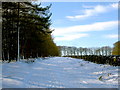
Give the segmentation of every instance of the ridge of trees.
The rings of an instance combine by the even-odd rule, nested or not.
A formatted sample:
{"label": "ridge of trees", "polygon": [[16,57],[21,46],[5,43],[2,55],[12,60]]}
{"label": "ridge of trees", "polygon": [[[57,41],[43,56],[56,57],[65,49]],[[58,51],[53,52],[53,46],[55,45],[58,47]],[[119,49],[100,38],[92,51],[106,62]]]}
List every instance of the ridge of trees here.
{"label": "ridge of trees", "polygon": [[28,58],[31,57],[36,58],[34,57],[39,57],[44,56],[42,57],[49,56],[57,56],[59,55],[59,51],[57,46],[56,45],[53,41],[52,34],[51,36],[52,31],[50,28],[51,22],[50,18],[52,14],[51,12],[50,14],[49,7],[50,9],[51,5],[45,7],[41,7],[41,4],[37,5],[38,4],[33,4],[30,2],[2,2],[2,59],[5,60],[10,60],[17,59],[18,45],[17,47],[18,41],[18,30],[19,28],[20,44],[20,57]]}

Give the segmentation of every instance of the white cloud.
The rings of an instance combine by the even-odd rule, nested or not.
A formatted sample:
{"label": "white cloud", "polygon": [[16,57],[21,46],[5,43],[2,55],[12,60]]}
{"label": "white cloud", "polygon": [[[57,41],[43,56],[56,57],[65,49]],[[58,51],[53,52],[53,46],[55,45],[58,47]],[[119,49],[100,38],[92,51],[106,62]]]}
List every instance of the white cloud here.
{"label": "white cloud", "polygon": [[55,36],[55,41],[62,40],[71,40],[83,37],[87,37],[90,35],[85,33],[87,33],[93,31],[101,31],[115,29],[113,28],[117,27],[118,21],[110,21],[108,22],[99,22],[91,24],[85,25],[80,25],[68,27],[62,28],[54,28],[55,30],[53,33],[54,38]]}
{"label": "white cloud", "polygon": [[76,34],[70,35],[71,34],[67,35],[64,35],[60,37],[56,37],[55,40],[56,41],[66,41],[67,40],[68,41],[80,38],[84,37],[88,37],[90,35],[86,34]]}
{"label": "white cloud", "polygon": [[116,39],[120,38],[120,35],[116,34],[109,34],[111,35],[107,35],[103,36],[106,38],[110,38],[113,39],[111,38]]}
{"label": "white cloud", "polygon": [[107,30],[117,27],[118,23],[118,21],[110,21],[108,22],[99,22],[91,24],[85,25],[80,25],[68,27],[62,28],[55,28],[55,32],[54,30],[53,35],[57,36],[70,33],[79,33],[83,32],[96,31],[100,31]]}
{"label": "white cloud", "polygon": [[118,8],[118,3],[114,3],[110,5],[113,7],[114,8]]}
{"label": "white cloud", "polygon": [[[93,16],[103,13],[107,12],[113,9],[117,9],[118,7],[118,3],[114,3],[106,6],[99,5],[95,6],[91,9],[92,8],[86,9],[85,9],[83,13],[85,14],[80,15],[70,16],[66,16],[66,18],[67,18],[74,21],[76,20],[83,19]],[[85,6],[84,5],[84,7],[85,7]],[[87,7],[88,7],[88,6],[87,5]]]}

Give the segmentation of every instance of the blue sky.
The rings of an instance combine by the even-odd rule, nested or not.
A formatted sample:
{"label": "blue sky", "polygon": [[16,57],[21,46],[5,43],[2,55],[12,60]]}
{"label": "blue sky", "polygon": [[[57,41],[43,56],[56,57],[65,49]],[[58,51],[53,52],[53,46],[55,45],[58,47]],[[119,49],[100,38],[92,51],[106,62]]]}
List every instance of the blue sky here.
{"label": "blue sky", "polygon": [[85,47],[96,47],[109,46],[113,47],[113,43],[115,43],[118,39],[118,3],[108,2],[104,3],[106,2],[42,2],[42,6],[46,6],[47,5],[52,4],[52,7],[50,8],[50,12],[52,12],[51,22],[52,21],[51,29],[55,29],[53,33],[52,34],[54,38],[54,42],[58,45],[68,46]]}

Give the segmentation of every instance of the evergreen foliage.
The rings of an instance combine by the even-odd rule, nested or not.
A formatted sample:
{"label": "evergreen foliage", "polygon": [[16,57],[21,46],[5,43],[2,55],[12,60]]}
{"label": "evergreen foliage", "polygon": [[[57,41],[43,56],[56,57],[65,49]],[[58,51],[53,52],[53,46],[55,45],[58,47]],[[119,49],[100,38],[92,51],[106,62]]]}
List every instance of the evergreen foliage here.
{"label": "evergreen foliage", "polygon": [[74,58],[83,59],[86,61],[95,62],[93,63],[102,64],[107,64],[115,66],[120,66],[120,56],[105,56],[99,55],[101,56],[95,55],[85,55],[81,56],[64,56],[66,57],[70,57]]}
{"label": "evergreen foliage", "polygon": [[37,5],[38,4],[33,4],[30,2],[3,2],[2,5],[2,36],[2,59],[5,60],[11,60],[16,59],[17,61],[17,51],[18,45],[17,47],[18,41],[18,30],[19,28],[20,44],[20,56],[25,58],[29,58],[31,57],[36,58],[34,57],[49,56],[57,56],[59,55],[59,51],[58,48],[55,43],[54,43],[51,35],[52,31],[50,28],[51,22],[50,18],[52,14],[50,13],[49,8],[52,6],[50,5],[45,7],[41,7],[41,4]]}

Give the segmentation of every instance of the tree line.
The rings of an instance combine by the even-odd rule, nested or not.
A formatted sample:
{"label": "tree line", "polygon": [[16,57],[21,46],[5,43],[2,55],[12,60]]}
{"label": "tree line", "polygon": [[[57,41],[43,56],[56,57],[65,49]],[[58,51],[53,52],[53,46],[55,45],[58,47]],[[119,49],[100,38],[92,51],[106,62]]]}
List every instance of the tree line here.
{"label": "tree line", "polygon": [[99,47],[85,48],[81,47],[77,48],[78,47],[63,46],[58,46],[60,50],[61,54],[61,56],[76,56],[91,55],[96,55],[101,56],[99,55],[103,56],[118,55],[120,55],[120,41],[118,41],[114,43],[114,47],[107,46]]}
{"label": "tree line", "polygon": [[79,47],[80,48],[75,47],[61,46],[59,46],[61,53],[62,56],[77,56],[90,55],[100,55],[105,56],[112,55],[112,48],[108,46],[106,46],[98,48],[93,48],[95,47],[91,48],[87,48]]}
{"label": "tree line", "polygon": [[19,43],[20,57],[23,58],[28,58],[33,57],[33,58],[37,57],[58,56],[59,54],[59,50],[55,43],[54,44],[52,36],[51,34],[53,30],[50,29],[51,21],[50,16],[51,18],[52,12],[51,14],[49,8],[50,10],[51,5],[47,6],[43,8],[41,5],[41,3],[39,4],[33,4],[30,2],[2,2],[2,60],[9,60],[9,61],[13,60],[17,60],[18,50],[18,34],[19,36]]}
{"label": "tree line", "polygon": [[61,56],[68,57],[83,59],[87,61],[89,61],[99,64],[109,64],[115,66],[120,66],[120,41],[119,41],[115,43],[114,42],[114,46],[113,48],[108,46],[101,47],[97,48],[85,48],[79,47],[81,48],[73,47],[63,46],[59,46],[61,52]]}

